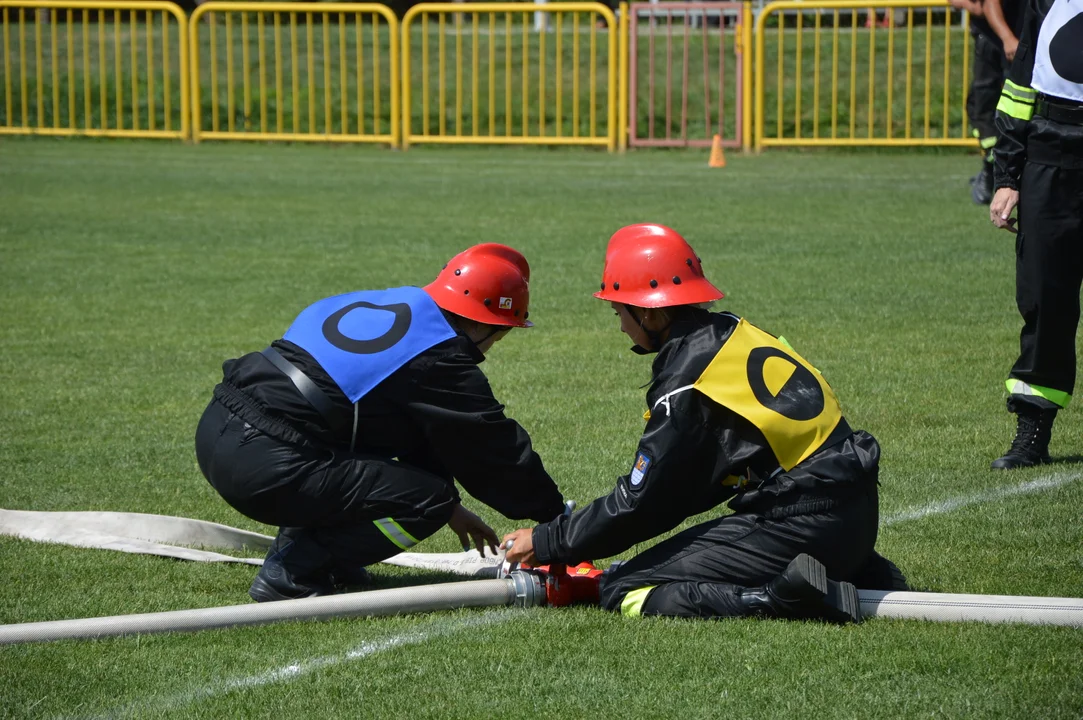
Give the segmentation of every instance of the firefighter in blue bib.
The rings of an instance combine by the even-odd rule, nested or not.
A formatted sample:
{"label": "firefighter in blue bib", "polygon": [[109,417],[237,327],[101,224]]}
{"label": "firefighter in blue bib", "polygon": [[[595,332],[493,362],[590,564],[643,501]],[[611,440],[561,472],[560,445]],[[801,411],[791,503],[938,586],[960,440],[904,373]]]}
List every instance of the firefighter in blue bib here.
{"label": "firefighter in blue bib", "polygon": [[460,502],[456,481],[473,497],[512,519],[550,520],[563,510],[563,498],[532,447],[527,431],[504,414],[479,366],[488,350],[513,328],[528,328],[529,267],[524,257],[512,248],[494,243],[475,246],[453,257],[430,285],[350,293],[321,300],[303,310],[282,337],[263,350],[223,363],[223,377],[199,423],[196,436],[197,462],[208,481],[231,506],[252,519],[281,528],[248,594],[258,602],[323,595],[368,582],[367,566],[408,549],[448,524],[466,547],[472,539],[480,550],[497,542],[494,531]]}
{"label": "firefighter in blue bib", "polygon": [[[1019,355],[1007,378],[1008,410],[1017,416],[1015,436],[1006,454],[992,462],[992,469],[1014,469],[1048,462],[1052,426],[1059,410],[1069,405],[1076,378],[1076,337],[1080,314],[1080,290],[1083,283],[1083,0],[1029,0],[1024,12],[1019,46],[1003,88],[995,119],[1001,138],[996,148],[996,193],[990,207],[990,218],[995,226],[1015,232],[1015,276],[1017,308],[1023,320]],[[1018,229],[1011,213],[1018,207]]]}
{"label": "firefighter in blue bib", "polygon": [[599,298],[610,302],[638,354],[657,353],[647,400],[646,426],[627,475],[620,477],[613,491],[577,512],[508,535],[509,559],[530,564],[575,563],[612,556],[666,533],[691,516],[712,510],[728,500],[733,513],[701,523],[653,546],[601,577],[600,605],[632,616],[653,615],[717,618],[753,615],[848,622],[861,619],[855,587],[903,590],[906,582],[896,567],[874,551],[878,521],[877,479],[880,448],[871,434],[850,429],[831,390],[818,371],[784,342],[730,312],[711,312],[702,306],[724,297],[704,276],[699,257],[678,233],[661,225],[641,224],[620,229],[609,241]]}

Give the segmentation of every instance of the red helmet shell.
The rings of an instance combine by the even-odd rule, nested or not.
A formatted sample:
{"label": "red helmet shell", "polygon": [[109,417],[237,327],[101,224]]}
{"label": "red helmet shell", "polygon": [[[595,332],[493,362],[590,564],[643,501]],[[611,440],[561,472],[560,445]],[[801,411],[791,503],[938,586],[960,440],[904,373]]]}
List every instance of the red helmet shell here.
{"label": "red helmet shell", "polygon": [[636,224],[619,229],[609,240],[600,292],[593,293],[596,298],[646,308],[654,308],[703,303],[723,298],[724,294],[705,278],[700,261],[695,252],[682,236],[670,228],[656,224]]}
{"label": "red helmet shell", "polygon": [[486,324],[514,327],[530,327],[534,324],[527,320],[529,300],[529,266],[524,256],[513,248],[497,243],[486,243],[473,246],[453,257],[433,282],[423,288],[443,310]]}

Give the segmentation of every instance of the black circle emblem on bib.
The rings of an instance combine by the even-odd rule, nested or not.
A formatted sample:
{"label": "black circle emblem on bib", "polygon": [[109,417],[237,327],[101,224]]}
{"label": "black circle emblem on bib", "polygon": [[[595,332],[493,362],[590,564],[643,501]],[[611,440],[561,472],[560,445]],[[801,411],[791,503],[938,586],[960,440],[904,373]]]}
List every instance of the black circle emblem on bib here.
{"label": "black circle emblem on bib", "polygon": [[1083,36],[1083,14],[1077,14],[1062,26],[1051,40],[1049,47],[1050,62],[1058,75],[1072,83],[1083,83],[1083,51],[1080,40]]}
{"label": "black circle emblem on bib", "polygon": [[[354,354],[374,354],[382,352],[394,346],[406,335],[411,323],[412,313],[410,306],[405,303],[394,303],[387,305],[378,305],[363,301],[359,301],[343,307],[328,317],[322,327],[323,336],[335,347]],[[341,332],[339,325],[342,319],[350,312],[360,308],[394,313],[395,319],[387,332],[380,336],[369,340],[360,340],[348,337]]]}
{"label": "black circle emblem on bib", "polygon": [[[772,347],[760,347],[752,350],[749,355],[746,369],[749,385],[756,399],[767,408],[795,421],[806,421],[814,419],[824,411],[825,400],[822,388],[814,375],[808,369],[780,350]],[[771,392],[767,385],[764,375],[765,364],[771,358],[779,358],[794,366],[794,370],[777,394]]]}

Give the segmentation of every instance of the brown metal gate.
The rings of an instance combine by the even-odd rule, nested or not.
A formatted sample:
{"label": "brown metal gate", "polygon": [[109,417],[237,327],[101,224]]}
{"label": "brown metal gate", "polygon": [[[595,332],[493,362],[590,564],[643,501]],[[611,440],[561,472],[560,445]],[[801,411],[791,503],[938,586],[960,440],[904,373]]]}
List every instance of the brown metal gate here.
{"label": "brown metal gate", "polygon": [[629,4],[629,145],[634,146],[710,146],[715,133],[720,135],[726,147],[742,146],[744,70],[745,56],[741,23],[745,16],[742,2],[651,3],[638,2]]}

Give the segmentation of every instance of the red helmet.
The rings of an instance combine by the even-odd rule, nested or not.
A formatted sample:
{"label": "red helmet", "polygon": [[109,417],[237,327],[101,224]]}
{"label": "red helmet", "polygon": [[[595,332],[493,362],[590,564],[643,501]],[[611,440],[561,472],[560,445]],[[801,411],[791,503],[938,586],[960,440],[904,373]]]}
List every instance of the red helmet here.
{"label": "red helmet", "polygon": [[529,299],[529,266],[524,256],[513,248],[498,243],[486,243],[473,246],[455,256],[444,267],[436,279],[424,288],[437,305],[448,312],[486,324],[515,327],[530,327],[534,324],[527,320]]}
{"label": "red helmet", "polygon": [[656,224],[636,224],[619,229],[609,240],[600,291],[593,295],[598,298],[645,308],[655,308],[702,303],[724,298],[724,294],[705,278],[699,258],[682,236],[670,228]]}

